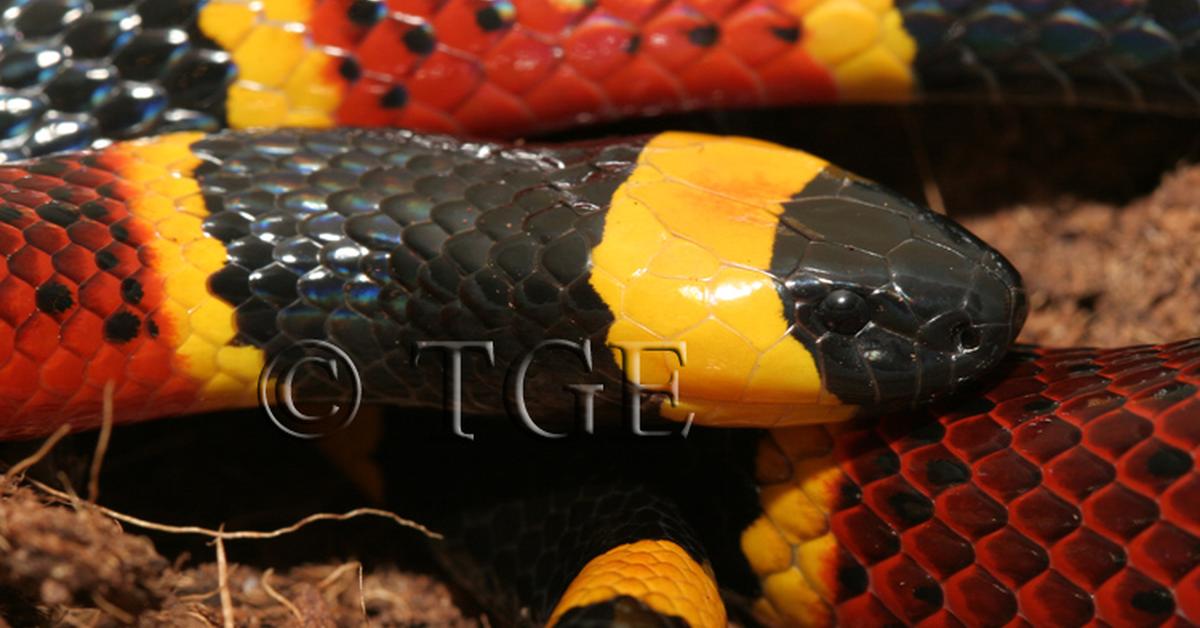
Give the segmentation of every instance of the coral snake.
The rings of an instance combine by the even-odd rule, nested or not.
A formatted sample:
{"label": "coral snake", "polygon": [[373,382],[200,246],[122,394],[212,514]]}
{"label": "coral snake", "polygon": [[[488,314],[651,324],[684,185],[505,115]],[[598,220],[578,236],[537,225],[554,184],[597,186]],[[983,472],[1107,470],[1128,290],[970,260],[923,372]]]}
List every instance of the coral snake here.
{"label": "coral snake", "polygon": [[[543,479],[540,494],[520,494],[517,475],[474,480],[481,498],[447,523],[446,558],[503,622],[569,625],[724,625],[729,609],[767,625],[881,624],[964,625],[1183,625],[1200,622],[1200,340],[1118,349],[1009,349],[1026,310],[1019,275],[1000,255],[949,220],[807,153],[756,140],[682,133],[554,146],[497,144],[423,132],[502,140],[589,121],[696,108],[990,95],[1195,110],[1200,7],[1196,0],[1035,1],[854,0],[5,0],[0,6],[0,438],[43,436],[60,425],[95,427],[106,384],[120,422],[255,405],[263,367],[301,340],[329,341],[352,359],[368,401],[402,405],[442,403],[447,354],[415,360],[420,341],[491,341],[462,354],[462,407],[484,415],[512,410],[505,373],[536,347],[534,376],[524,379],[531,417],[571,416],[585,390],[562,391],[563,383],[591,381],[601,424],[635,404],[654,427],[697,424],[695,434],[638,459],[649,438],[619,446],[623,471]],[[525,455],[495,448],[470,454],[500,466]],[[310,391],[338,392],[320,371],[305,372]],[[630,396],[632,366],[650,394]],[[673,455],[697,466],[652,470]],[[673,492],[690,481],[694,501]]]}

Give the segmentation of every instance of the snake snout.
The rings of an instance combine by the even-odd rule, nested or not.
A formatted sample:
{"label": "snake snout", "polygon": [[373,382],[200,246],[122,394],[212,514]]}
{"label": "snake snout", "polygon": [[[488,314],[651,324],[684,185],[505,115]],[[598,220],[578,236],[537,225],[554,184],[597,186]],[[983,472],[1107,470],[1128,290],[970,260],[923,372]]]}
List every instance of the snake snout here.
{"label": "snake snout", "polygon": [[873,183],[830,168],[823,186],[812,187],[787,207],[779,240],[797,243],[793,258],[799,260],[785,282],[785,299],[793,306],[793,335],[810,348],[820,367],[824,387],[843,403],[859,405],[865,412],[882,411],[923,403],[948,394],[982,376],[1000,361],[1023,324],[1026,308],[1020,275],[1004,257],[958,224]]}

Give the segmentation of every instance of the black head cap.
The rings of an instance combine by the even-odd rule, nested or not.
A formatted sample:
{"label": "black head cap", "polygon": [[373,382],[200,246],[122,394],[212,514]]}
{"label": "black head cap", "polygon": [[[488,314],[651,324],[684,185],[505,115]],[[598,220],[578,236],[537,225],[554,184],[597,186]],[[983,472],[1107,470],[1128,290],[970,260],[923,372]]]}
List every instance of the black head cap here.
{"label": "black head cap", "polygon": [[842,402],[881,411],[925,402],[948,394],[985,373],[999,362],[1020,330],[1026,315],[1026,301],[1019,273],[1000,254],[953,221],[876,184],[828,166],[784,206],[773,251],[772,270],[781,281],[781,294],[794,336],[811,351],[820,370],[824,388]]}

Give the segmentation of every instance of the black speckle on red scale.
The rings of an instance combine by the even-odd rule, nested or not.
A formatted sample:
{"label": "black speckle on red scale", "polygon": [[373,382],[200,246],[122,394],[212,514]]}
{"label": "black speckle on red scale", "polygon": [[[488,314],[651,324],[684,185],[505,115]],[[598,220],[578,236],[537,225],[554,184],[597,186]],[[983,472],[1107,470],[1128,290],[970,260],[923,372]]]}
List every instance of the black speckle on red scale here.
{"label": "black speckle on red scale", "polygon": [[[836,613],[847,621],[886,616],[909,622],[934,617],[930,602],[965,624],[1002,623],[1021,617],[1035,625],[1099,622],[1142,626],[1175,616],[1186,624],[1200,608],[1200,480],[1194,462],[1200,443],[1200,422],[1195,421],[1200,370],[1189,372],[1200,353],[1195,342],[1146,349],[1086,352],[1041,350],[975,407],[953,406],[953,410],[927,418],[904,416],[855,425],[836,439],[835,456],[846,478],[842,483],[864,497],[860,500],[839,500],[831,523],[842,550],[837,573],[862,569],[870,585],[845,588]],[[945,431],[931,430],[914,438],[911,429],[933,418]],[[927,577],[940,584],[941,599],[916,583]],[[933,504],[929,517],[918,507],[925,499]]]}
{"label": "black speckle on red scale", "polygon": [[[42,158],[31,173],[20,166],[0,167],[0,345],[0,406],[6,413],[0,421],[0,435],[32,436],[55,428],[33,423],[49,416],[76,418],[83,423],[98,413],[104,382],[113,381],[119,390],[144,391],[144,386],[170,388],[186,402],[186,389],[195,382],[172,381],[172,345],[159,345],[170,332],[148,322],[163,300],[161,282],[138,253],[143,244],[156,236],[151,226],[132,215],[127,204],[139,192],[141,184],[119,179],[123,164],[115,153],[102,151],[96,154]],[[138,386],[121,387],[130,378],[137,378]],[[40,407],[37,413],[25,414],[24,407]]]}

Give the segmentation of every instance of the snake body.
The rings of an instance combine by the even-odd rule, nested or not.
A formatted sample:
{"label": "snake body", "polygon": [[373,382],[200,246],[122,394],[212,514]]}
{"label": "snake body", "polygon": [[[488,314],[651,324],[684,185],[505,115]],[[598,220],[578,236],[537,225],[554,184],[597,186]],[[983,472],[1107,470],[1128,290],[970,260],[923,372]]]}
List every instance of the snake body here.
{"label": "snake body", "polygon": [[1041,2],[902,0],[862,1],[708,0],[692,2],[592,2],[580,0],[481,1],[275,0],[148,0],[134,1],[37,0],[8,2],[0,19],[0,99],[0,154],[10,159],[90,146],[101,140],[175,131],[280,126],[397,126],[415,130],[509,138],[580,122],[715,106],[755,106],[823,102],[906,101],[916,98],[1028,98],[1188,110],[1200,103],[1199,77],[1194,62],[1200,12],[1190,0]]}
{"label": "snake body", "polygon": [[[647,547],[644,538],[670,539],[702,565],[711,564],[734,617],[747,608],[763,625],[1105,625],[1190,625],[1196,621],[1199,475],[1195,467],[1200,346],[1194,341],[1115,350],[1019,348],[977,394],[929,409],[843,423],[774,429],[757,436],[733,435],[741,430],[700,430],[692,447],[673,448],[649,438],[607,447],[559,447],[557,442],[518,457],[482,443],[439,449],[413,460],[381,453],[414,485],[398,492],[410,509],[431,499],[418,497],[430,477],[445,478],[431,513],[453,505],[437,524],[452,537],[449,566],[506,617],[520,616],[522,607],[539,624],[557,609],[604,619],[633,605],[594,605],[618,593],[661,592],[672,600],[661,612],[702,626],[721,623],[706,613],[703,593],[687,594],[687,586],[644,585],[642,566],[670,562],[671,553]],[[589,563],[592,580],[569,583]],[[547,472],[567,468],[594,470],[595,475]],[[538,498],[511,500],[529,487]]]}
{"label": "snake body", "polygon": [[[806,153],[752,140],[675,133],[561,147],[496,144],[402,131],[318,130],[203,132],[263,126],[388,126],[480,136],[515,136],[581,121],[699,107],[879,100],[980,93],[1194,109],[1196,3],[1173,0],[1122,3],[782,2],[213,1],[209,2],[27,0],[0,6],[0,150],[10,165],[0,166],[0,437],[19,438],[94,424],[107,387],[120,422],[255,404],[259,373],[297,340],[325,340],[343,348],[360,369],[371,401],[408,404],[443,402],[444,371],[415,365],[416,342],[489,339],[496,365],[464,356],[464,406],[475,412],[498,412],[513,400],[498,376],[545,340],[592,341],[591,359],[554,349],[541,352],[529,393],[536,417],[561,416],[579,399],[560,390],[565,372],[602,384],[611,409],[630,399],[654,420],[769,429],[711,466],[752,479],[728,504],[732,523],[706,531],[710,516],[648,470],[608,487],[560,486],[536,496],[487,491],[452,522],[448,555],[504,617],[519,622],[721,625],[727,616],[718,583],[767,624],[885,623],[1120,625],[1200,622],[1199,350],[1195,341],[1110,351],[1023,349],[992,373],[1025,316],[1019,277],[998,254],[949,221]],[[629,391],[631,350],[647,387],[679,375],[678,404]],[[680,448],[711,462],[723,448]],[[688,356],[645,346],[682,341]],[[305,390],[337,393],[318,373]]]}
{"label": "snake body", "polygon": [[[346,351],[364,383],[364,402],[441,403],[443,374],[420,363],[418,343],[436,341],[490,342],[487,360],[466,359],[463,406],[475,412],[504,412],[504,374],[546,341],[590,342],[598,351],[594,358],[547,350],[536,357],[542,373],[595,372],[610,397],[619,402],[625,371],[640,370],[638,381],[658,386],[679,369],[678,402],[662,413],[704,425],[784,426],[914,405],[947,394],[996,364],[1025,316],[1019,278],[999,255],[946,219],[807,154],[758,141],[680,133],[562,148],[514,148],[388,131],[282,131],[217,135],[166,135],[85,155],[52,156],[0,169],[8,264],[2,433],[15,437],[46,429],[50,418],[96,420],[101,386],[111,379],[123,420],[256,403],[259,372],[296,342],[327,339]],[[560,413],[574,406],[555,381],[530,375],[527,396]],[[875,231],[856,235],[846,216],[877,224]]]}

